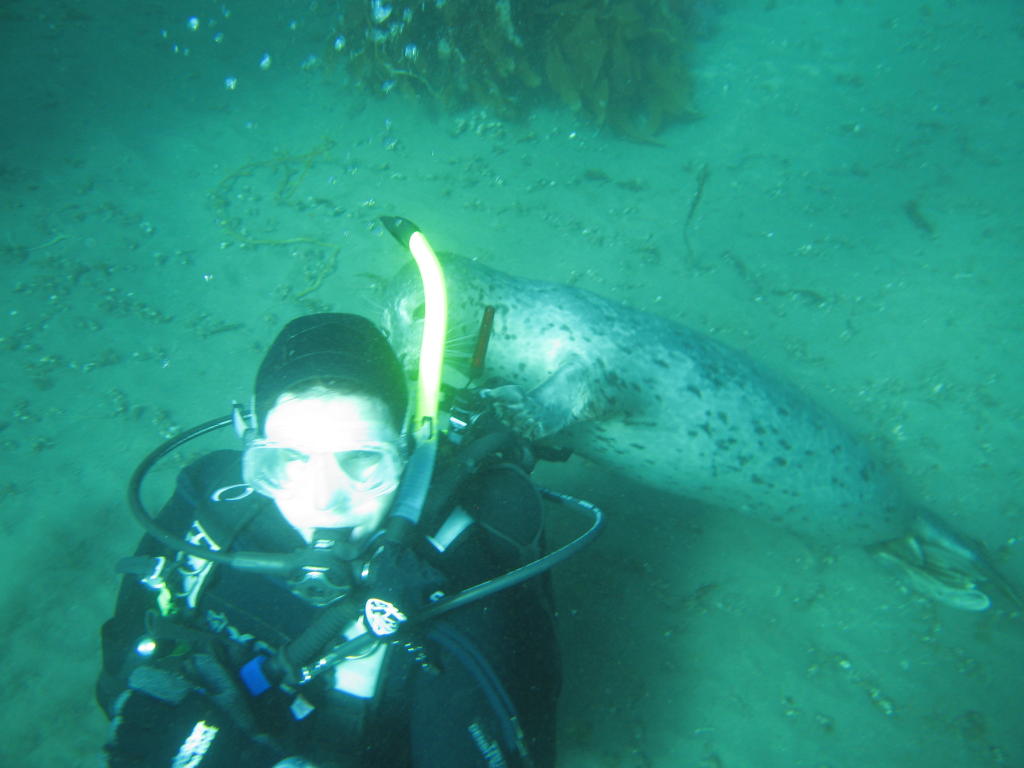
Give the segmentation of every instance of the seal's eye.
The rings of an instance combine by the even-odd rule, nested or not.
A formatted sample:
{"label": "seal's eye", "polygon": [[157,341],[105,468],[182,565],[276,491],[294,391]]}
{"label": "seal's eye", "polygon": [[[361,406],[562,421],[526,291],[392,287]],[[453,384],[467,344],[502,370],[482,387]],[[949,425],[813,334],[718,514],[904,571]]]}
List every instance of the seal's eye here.
{"label": "seal's eye", "polygon": [[422,300],[418,301],[410,298],[402,301],[398,307],[399,314],[403,325],[407,326],[417,322],[422,322],[425,317],[425,304]]}

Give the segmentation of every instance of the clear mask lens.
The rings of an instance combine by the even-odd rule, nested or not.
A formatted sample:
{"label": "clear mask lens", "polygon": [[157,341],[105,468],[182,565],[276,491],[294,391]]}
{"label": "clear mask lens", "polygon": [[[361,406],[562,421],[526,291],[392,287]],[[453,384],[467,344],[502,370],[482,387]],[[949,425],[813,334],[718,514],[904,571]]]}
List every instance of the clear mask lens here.
{"label": "clear mask lens", "polygon": [[307,454],[296,449],[256,440],[246,449],[243,459],[243,475],[247,484],[260,493],[270,496],[281,494],[291,488],[316,481],[316,472],[339,470],[335,478],[352,494],[377,495],[388,493],[397,487],[400,474],[400,464],[397,449],[390,444],[373,444],[330,453]]}

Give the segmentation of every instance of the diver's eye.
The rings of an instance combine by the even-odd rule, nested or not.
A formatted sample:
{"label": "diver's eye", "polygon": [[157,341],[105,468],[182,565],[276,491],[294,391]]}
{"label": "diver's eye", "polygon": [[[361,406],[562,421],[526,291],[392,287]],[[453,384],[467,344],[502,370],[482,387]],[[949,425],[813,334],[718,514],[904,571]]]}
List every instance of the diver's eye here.
{"label": "diver's eye", "polygon": [[310,456],[300,451],[288,448],[280,449],[279,460],[283,465],[293,464],[291,463],[307,464],[310,460]]}
{"label": "diver's eye", "polygon": [[335,455],[341,469],[356,482],[363,483],[371,481],[376,473],[380,469],[382,462],[382,455],[376,451],[362,451],[354,450]]}

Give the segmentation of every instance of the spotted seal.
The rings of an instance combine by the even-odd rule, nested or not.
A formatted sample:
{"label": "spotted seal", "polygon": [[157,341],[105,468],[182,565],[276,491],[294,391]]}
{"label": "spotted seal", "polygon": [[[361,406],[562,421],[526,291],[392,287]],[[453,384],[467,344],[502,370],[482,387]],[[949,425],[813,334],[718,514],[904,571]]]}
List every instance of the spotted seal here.
{"label": "spotted seal", "polygon": [[[862,444],[833,417],[792,386],[765,371],[746,355],[702,333],[567,285],[516,277],[451,254],[442,257],[449,294],[449,327],[467,332],[477,327],[486,306],[496,308],[485,374],[511,383],[488,391],[505,417],[530,437],[570,448],[579,455],[650,486],[707,503],[738,510],[823,541],[859,545],[899,542],[879,550],[910,569],[917,587],[933,582],[932,596],[962,608],[983,609],[989,598],[974,587],[978,578],[994,578],[974,543],[908,502]],[[381,323],[397,351],[414,370],[423,309],[422,291],[416,271],[407,267],[387,285]]]}

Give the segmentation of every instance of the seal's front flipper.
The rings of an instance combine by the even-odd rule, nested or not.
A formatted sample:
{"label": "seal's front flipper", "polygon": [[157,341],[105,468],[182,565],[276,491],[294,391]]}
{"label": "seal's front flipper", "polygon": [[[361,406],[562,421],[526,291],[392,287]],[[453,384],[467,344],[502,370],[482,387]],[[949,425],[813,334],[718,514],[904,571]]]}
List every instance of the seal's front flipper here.
{"label": "seal's front flipper", "polygon": [[537,440],[559,432],[573,423],[593,417],[594,405],[591,393],[594,373],[581,357],[573,355],[541,384],[528,392],[518,385],[505,385],[480,391],[480,396],[493,401],[498,416],[528,439]]}
{"label": "seal's front flipper", "polygon": [[873,552],[884,560],[898,566],[912,588],[928,597],[957,609],[977,611],[986,610],[991,604],[991,596],[980,588],[986,583],[1005,595],[1019,608],[1024,607],[1024,599],[1016,588],[992,564],[983,545],[957,532],[932,514],[922,513],[915,522],[913,533],[906,537],[886,542],[873,548]]}

